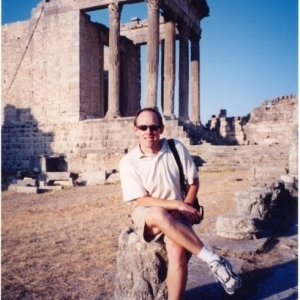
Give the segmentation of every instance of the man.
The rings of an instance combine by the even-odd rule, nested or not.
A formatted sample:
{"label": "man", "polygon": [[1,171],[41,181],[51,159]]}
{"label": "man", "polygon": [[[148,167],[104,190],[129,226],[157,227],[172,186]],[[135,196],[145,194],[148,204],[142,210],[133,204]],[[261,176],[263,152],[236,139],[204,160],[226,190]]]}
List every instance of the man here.
{"label": "man", "polygon": [[138,111],[135,117],[133,129],[139,140],[139,145],[123,157],[120,162],[120,173],[123,196],[124,201],[136,201],[138,205],[133,211],[132,218],[137,234],[147,242],[157,241],[163,237],[166,247],[169,264],[168,266],[167,279],[168,296],[169,300],[178,300],[182,299],[186,286],[188,269],[187,264],[187,254],[190,252],[206,262],[227,293],[232,294],[241,286],[241,278],[233,272],[229,263],[204,245],[192,229],[192,225],[200,221],[200,213],[192,205],[198,191],[199,183],[197,169],[186,147],[180,142],[175,139],[175,145],[180,157],[188,187],[185,199],[181,190],[178,167],[166,139],[160,137],[164,130],[163,120],[159,112],[153,108],[145,108]]}

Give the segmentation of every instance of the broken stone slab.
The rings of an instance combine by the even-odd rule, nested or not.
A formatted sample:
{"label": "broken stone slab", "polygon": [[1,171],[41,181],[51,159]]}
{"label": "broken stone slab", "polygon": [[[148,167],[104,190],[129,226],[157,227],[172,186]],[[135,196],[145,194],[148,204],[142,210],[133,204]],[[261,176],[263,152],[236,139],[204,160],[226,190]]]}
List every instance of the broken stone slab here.
{"label": "broken stone slab", "polygon": [[55,184],[57,184],[63,186],[70,187],[74,186],[74,184],[72,178],[69,178],[69,180],[55,180]]}
{"label": "broken stone slab", "polygon": [[216,234],[221,237],[227,238],[247,240],[255,239],[257,234],[259,231],[258,226],[256,220],[249,216],[245,216],[229,214],[224,215],[220,215],[217,219],[216,226]]}
{"label": "broken stone slab", "polygon": [[38,192],[40,192],[54,190],[58,191],[63,189],[63,186],[61,185],[54,185],[48,186],[49,185],[45,186],[40,186],[38,190]]}
{"label": "broken stone slab", "polygon": [[263,188],[253,188],[249,190],[236,191],[234,195],[235,201],[236,203],[237,215],[251,216],[253,218],[265,219],[271,207],[272,193],[270,190]]}
{"label": "broken stone slab", "polygon": [[26,179],[21,180],[17,179],[19,180],[14,180],[13,183],[19,186],[37,186],[37,184],[36,180],[31,178],[28,178]]}
{"label": "broken stone slab", "polygon": [[106,171],[100,170],[102,171],[95,171],[85,172],[81,173],[81,179],[80,177],[81,182],[85,185],[96,185],[105,184],[105,183],[107,176]]}
{"label": "broken stone slab", "polygon": [[221,237],[217,235],[213,235],[213,236],[202,238],[203,243],[221,255],[226,256],[228,255],[233,256],[241,256],[244,254],[253,254],[262,251],[265,247],[268,241],[268,237],[264,237],[262,238],[249,240],[231,239]]}
{"label": "broken stone slab", "polygon": [[43,172],[39,174],[38,178],[42,181],[56,181],[56,180],[60,181],[65,180],[69,180],[70,178],[70,172]]}
{"label": "broken stone slab", "polygon": [[115,183],[120,182],[120,174],[118,173],[112,173],[114,174],[110,174],[106,180],[105,183],[111,184],[109,183]]}
{"label": "broken stone slab", "polygon": [[10,184],[8,188],[8,190],[13,191],[20,193],[25,193],[27,194],[36,193],[38,192],[38,188],[35,186],[30,186],[14,184]]}
{"label": "broken stone slab", "polygon": [[165,281],[167,273],[167,254],[164,245],[156,242],[148,243],[142,241],[131,227],[126,227],[121,233],[119,237],[119,247],[117,257],[117,270],[116,277],[115,300],[131,300],[136,299],[159,300],[167,300],[167,289]]}
{"label": "broken stone slab", "polygon": [[284,182],[286,188],[291,192],[294,190],[298,190],[298,176],[289,175],[289,174],[287,175],[283,175],[279,178]]}

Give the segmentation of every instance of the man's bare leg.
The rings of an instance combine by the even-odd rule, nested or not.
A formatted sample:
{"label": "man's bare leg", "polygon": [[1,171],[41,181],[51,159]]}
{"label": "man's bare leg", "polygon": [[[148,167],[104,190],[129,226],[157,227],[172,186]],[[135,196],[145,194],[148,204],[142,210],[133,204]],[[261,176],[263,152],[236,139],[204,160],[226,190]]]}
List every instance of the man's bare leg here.
{"label": "man's bare leg", "polygon": [[188,227],[173,219],[169,213],[165,209],[158,207],[152,207],[147,214],[146,218],[145,235],[157,235],[160,231],[164,233],[166,237],[175,242],[192,253],[196,255],[200,252],[204,245],[194,232],[188,228]]}
{"label": "man's bare leg", "polygon": [[208,263],[211,270],[214,274],[216,278],[222,285],[225,290],[228,294],[232,294],[241,287],[242,283],[241,279],[237,274],[233,272],[231,265],[224,259],[206,247],[204,245],[194,232],[184,225],[172,218],[168,211],[160,207],[152,207],[148,212],[146,216],[145,234],[150,235],[155,235],[161,232],[163,232],[167,238],[176,243],[207,263]]}
{"label": "man's bare leg", "polygon": [[166,248],[168,257],[168,264],[169,262],[168,269],[167,277],[168,299],[171,300],[182,300],[185,289],[187,280],[188,269],[187,266],[186,251],[183,247],[174,242],[167,237],[165,237]]}

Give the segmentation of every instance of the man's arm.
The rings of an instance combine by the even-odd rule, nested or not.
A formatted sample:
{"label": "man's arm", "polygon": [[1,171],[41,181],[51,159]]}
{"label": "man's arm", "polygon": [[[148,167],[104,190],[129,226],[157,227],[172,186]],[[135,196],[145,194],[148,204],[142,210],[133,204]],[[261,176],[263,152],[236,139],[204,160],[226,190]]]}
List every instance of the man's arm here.
{"label": "man's arm", "polygon": [[168,210],[177,210],[178,208],[178,203],[183,201],[181,200],[167,200],[159,198],[148,196],[147,195],[136,199],[136,200],[139,205],[144,206],[155,206],[162,207]]}
{"label": "man's arm", "polygon": [[185,203],[190,205],[193,206],[194,201],[197,196],[197,195],[199,188],[199,178],[194,178],[194,182],[190,185],[188,185],[185,198],[184,201]]}
{"label": "man's arm", "polygon": [[[142,197],[136,199],[136,200],[139,205],[146,206],[153,206],[162,207],[166,209],[166,210],[173,211],[172,213],[171,213],[174,219],[176,219],[180,217],[180,213],[186,217],[192,224],[199,222],[200,218],[200,214],[197,210],[193,208],[191,204],[188,204],[181,200],[167,200],[159,198],[152,197],[147,195]],[[196,185],[192,184],[193,187],[189,189],[188,193],[190,198],[193,194],[197,195],[197,189],[198,191],[199,181],[197,186],[197,184]]]}

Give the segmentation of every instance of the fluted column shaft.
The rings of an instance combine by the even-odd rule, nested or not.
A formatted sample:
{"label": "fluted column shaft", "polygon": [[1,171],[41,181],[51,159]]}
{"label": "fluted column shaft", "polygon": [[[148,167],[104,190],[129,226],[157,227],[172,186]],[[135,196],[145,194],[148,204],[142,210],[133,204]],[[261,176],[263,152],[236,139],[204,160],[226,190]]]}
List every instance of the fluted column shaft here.
{"label": "fluted column shaft", "polygon": [[200,124],[200,52],[199,54],[200,46],[199,47],[200,36],[195,34],[191,37],[191,122],[198,125]]}
{"label": "fluted column shaft", "polygon": [[146,102],[148,107],[157,107],[157,97],[158,75],[159,51],[159,0],[145,0],[148,4],[148,32],[147,45],[148,49],[147,54],[147,98]]}
{"label": "fluted column shaft", "polygon": [[164,109],[163,114],[168,117],[175,118],[174,113],[174,97],[175,75],[175,25],[173,21],[168,21],[165,25],[165,33],[164,56],[164,69],[163,73],[164,79],[164,89],[163,87],[164,95],[163,97],[164,101]]}
{"label": "fluted column shaft", "polygon": [[120,34],[120,18],[122,6],[117,4],[113,3],[108,6],[110,18],[109,43],[109,75],[108,98],[108,110],[106,114],[106,118],[112,118],[120,116],[119,108],[119,104],[120,76],[120,48],[119,44]]}
{"label": "fluted column shaft", "polygon": [[188,29],[185,27],[179,27],[180,38],[179,43],[179,119],[185,121],[189,120],[189,60],[188,33]]}

